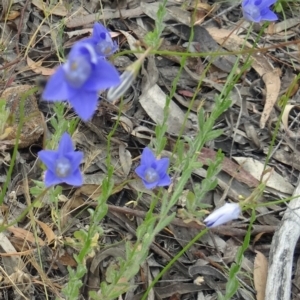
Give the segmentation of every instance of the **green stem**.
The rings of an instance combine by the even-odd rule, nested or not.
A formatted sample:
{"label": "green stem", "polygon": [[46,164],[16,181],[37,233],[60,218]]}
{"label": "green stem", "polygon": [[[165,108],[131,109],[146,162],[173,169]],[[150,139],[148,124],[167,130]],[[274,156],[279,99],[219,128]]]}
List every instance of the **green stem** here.
{"label": "green stem", "polygon": [[147,297],[150,291],[158,281],[170,268],[191,246],[199,240],[202,236],[208,232],[208,228],[206,228],[197,235],[175,256],[174,257],[167,265],[167,266],[163,268],[161,272],[156,276],[146,291],[141,300],[145,300]]}

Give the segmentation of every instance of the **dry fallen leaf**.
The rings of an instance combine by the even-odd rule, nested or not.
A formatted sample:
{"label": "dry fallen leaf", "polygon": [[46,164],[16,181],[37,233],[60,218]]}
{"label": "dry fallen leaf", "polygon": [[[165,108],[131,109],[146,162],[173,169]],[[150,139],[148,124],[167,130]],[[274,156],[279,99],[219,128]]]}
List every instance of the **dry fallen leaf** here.
{"label": "dry fallen leaf", "polygon": [[37,220],[35,221],[37,222],[44,232],[47,238],[47,243],[49,244],[53,241],[55,240],[56,236],[53,231],[48,225],[41,221]]}
{"label": "dry fallen leaf", "polygon": [[[280,88],[281,83],[280,78],[280,73],[279,69],[274,69],[266,57],[261,54],[255,54],[255,53],[251,55],[252,65],[253,69],[260,75],[265,83],[266,87],[266,103],[260,122],[260,127],[264,129],[265,124],[268,119],[274,105],[276,103]],[[208,28],[207,30],[215,40],[225,48],[230,51],[240,51],[242,46],[245,45],[245,49],[250,48],[251,50],[252,46],[249,42],[245,42],[245,40],[232,33],[231,31],[226,29],[212,28]]]}
{"label": "dry fallen leaf", "polygon": [[[257,187],[259,183],[259,180],[254,176],[246,169],[245,169],[243,164],[243,168],[239,168],[237,164],[230,159],[226,157],[225,157],[222,163],[222,170],[240,182],[242,182],[246,184],[250,187]],[[215,160],[216,154],[216,152],[212,149],[206,148],[202,148],[201,152],[198,158],[199,162],[200,160],[204,165],[208,165],[209,161],[211,160]]]}
{"label": "dry fallen leaf", "polygon": [[[141,1],[140,3],[140,7],[144,14],[148,16],[150,18],[154,20],[158,19],[157,18],[157,12],[159,8],[160,4],[159,2],[152,2],[152,3]],[[170,15],[169,10],[166,10],[166,12],[164,15],[163,21],[166,22],[172,20],[173,20],[173,16]]]}
{"label": "dry fallen leaf", "polygon": [[[213,5],[212,6],[207,3],[197,2],[196,5],[196,9],[194,19],[194,25],[200,25],[205,19],[208,15],[212,14],[215,9],[216,5],[215,4]],[[194,10],[192,10],[193,12],[194,14]]]}
{"label": "dry fallen leaf", "polygon": [[132,165],[131,153],[127,150],[123,144],[120,144],[119,147],[119,157],[122,169],[123,169],[124,176],[128,176],[128,175],[130,172]]}
{"label": "dry fallen leaf", "polygon": [[269,30],[266,32],[270,34],[275,34],[284,31],[285,35],[287,30],[296,26],[299,24],[299,18],[297,17],[298,18],[293,18],[285,19],[285,20],[281,22],[271,23],[270,26],[272,23],[272,27],[267,29]]}
{"label": "dry fallen leaf", "polygon": [[66,252],[65,253],[58,257],[58,261],[62,264],[66,266],[75,267],[77,266],[77,262],[75,260],[71,255]]}
{"label": "dry fallen leaf", "polygon": [[253,273],[254,281],[254,285],[257,293],[256,295],[256,299],[259,300],[264,300],[265,298],[265,291],[267,279],[268,269],[268,263],[267,259],[261,252],[257,251],[255,251],[257,254],[254,261],[254,269]]}
{"label": "dry fallen leaf", "polygon": [[1,260],[7,274],[10,275],[17,269],[26,269],[26,268],[21,258],[21,257],[13,255],[9,256],[5,256],[5,254],[16,253],[17,251],[11,242],[6,235],[2,232],[0,233],[1,253]]}
{"label": "dry fallen leaf", "polygon": [[252,243],[253,246],[258,242],[265,233],[266,232],[261,232],[255,236]]}
{"label": "dry fallen leaf", "polygon": [[167,8],[167,10],[171,17],[177,21],[181,23],[189,26],[191,23],[191,16],[190,12],[186,11],[187,10],[180,8],[182,7],[173,6],[171,6]]}
{"label": "dry fallen leaf", "polygon": [[273,108],[277,101],[280,90],[281,83],[280,76],[279,78],[280,74],[281,73],[279,69],[275,69],[273,70],[268,72],[262,76],[263,81],[265,82],[267,94],[266,92],[266,100],[260,121],[260,128],[264,128],[267,121],[268,120]]}
{"label": "dry fallen leaf", "polygon": [[20,12],[19,11],[15,11],[13,10],[11,11],[10,11],[7,17],[7,20],[11,20],[10,21],[15,19],[20,16]]}
{"label": "dry fallen leaf", "polygon": [[48,76],[52,75],[55,71],[55,70],[51,68],[47,68],[42,66],[42,60],[35,62],[32,60],[27,56],[27,63],[30,69],[34,72],[38,74],[42,74],[43,75]]}
{"label": "dry fallen leaf", "polygon": [[[130,50],[135,51],[139,50],[138,45],[138,40],[133,37],[132,35],[125,31],[121,30],[120,31],[126,38],[130,48]],[[143,54],[135,53],[133,54],[138,58],[140,58],[142,55]]]}
{"label": "dry fallen leaf", "polygon": [[298,134],[297,131],[295,134],[289,127],[289,116],[292,110],[295,110],[298,114],[300,110],[300,106],[298,105],[293,105],[287,104],[284,109],[282,117],[282,122],[284,126],[285,131],[288,135],[288,136],[293,138],[297,138]]}
{"label": "dry fallen leaf", "polygon": [[51,14],[64,17],[68,14],[68,11],[64,5],[60,1],[55,5],[51,7],[41,0],[32,0],[32,4],[33,4],[43,11],[47,11],[47,14]]}
{"label": "dry fallen leaf", "polygon": [[[293,193],[294,189],[293,185],[289,183],[286,179],[273,170],[267,182],[266,181],[266,186],[275,190],[276,191],[281,192],[285,194],[290,195]],[[252,158],[244,157],[233,157],[242,167],[242,168],[248,172],[255,178],[259,181],[262,175],[264,171],[264,164],[261,162]]]}
{"label": "dry fallen leaf", "polygon": [[[156,123],[161,124],[164,117],[164,110],[166,103],[166,95],[160,87],[156,84],[153,86],[140,96],[139,100],[143,108],[152,120]],[[185,116],[182,110],[172,101],[171,102],[169,108],[169,115],[166,123],[167,127],[167,132],[170,133],[177,134],[179,133],[184,122]]]}
{"label": "dry fallen leaf", "polygon": [[44,246],[45,244],[45,242],[41,239],[38,237],[36,241],[36,239],[33,234],[33,233],[29,231],[22,228],[16,227],[8,227],[7,230],[12,233],[14,234],[14,236],[18,238],[31,243],[32,244],[36,244],[37,240],[40,246]]}

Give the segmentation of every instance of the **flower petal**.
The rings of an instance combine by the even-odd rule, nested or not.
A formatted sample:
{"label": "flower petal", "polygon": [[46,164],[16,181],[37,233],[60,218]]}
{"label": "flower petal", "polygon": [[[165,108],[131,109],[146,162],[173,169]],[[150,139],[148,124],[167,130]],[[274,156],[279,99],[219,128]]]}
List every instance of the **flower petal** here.
{"label": "flower petal", "polygon": [[157,187],[158,183],[159,182],[156,182],[150,183],[144,180],[142,180],[143,183],[147,189],[152,189],[156,187]]}
{"label": "flower petal", "polygon": [[57,70],[50,78],[47,83],[42,95],[42,99],[49,101],[57,101],[66,100],[69,98],[70,94],[70,88],[67,83],[65,79],[65,76],[64,71],[62,66],[59,66]]}
{"label": "flower petal", "polygon": [[267,8],[267,9],[262,10],[261,12],[261,16],[262,20],[270,21],[274,21],[278,20],[278,17],[274,12]]}
{"label": "flower petal", "polygon": [[89,37],[87,38],[86,38],[78,42],[90,43],[88,44],[90,44],[94,47],[95,47],[97,43],[97,39],[93,37]]}
{"label": "flower petal", "polygon": [[171,183],[171,177],[170,179],[169,175],[165,174],[165,176],[159,179],[159,180],[157,185],[160,186],[169,186]]}
{"label": "flower petal", "polygon": [[73,145],[72,140],[69,134],[65,132],[62,136],[60,140],[58,148],[58,152],[61,157],[65,156],[65,154],[69,153],[74,151],[74,149]]}
{"label": "flower petal", "polygon": [[140,178],[144,180],[145,176],[145,172],[147,168],[147,166],[145,165],[139,165],[135,170],[135,172]]}
{"label": "flower petal", "polygon": [[259,6],[259,7],[264,8],[269,7],[275,3],[276,3],[277,0],[263,0]]}
{"label": "flower petal", "polygon": [[249,21],[251,22],[258,23],[261,21],[261,17],[260,15],[256,15],[254,16],[245,11],[243,13],[244,18]]}
{"label": "flower petal", "polygon": [[165,174],[166,174],[169,166],[169,158],[163,158],[156,161],[156,170],[162,178]]}
{"label": "flower petal", "polygon": [[251,21],[257,23],[261,21],[261,12],[259,8],[257,6],[253,5],[249,5],[244,7],[243,8],[243,15],[246,20]]}
{"label": "flower petal", "polygon": [[64,182],[70,185],[77,186],[81,186],[83,183],[83,177],[79,169],[77,170],[72,174],[68,176],[63,179]]}
{"label": "flower petal", "polygon": [[47,169],[53,171],[51,172],[55,172],[55,170],[56,160],[58,159],[58,155],[57,151],[49,150],[42,150],[38,152],[38,156],[41,161],[46,165]]}
{"label": "flower petal", "polygon": [[70,153],[69,153],[64,156],[70,160],[72,169],[71,167],[72,172],[70,173],[73,173],[77,170],[75,169],[79,169],[80,164],[83,159],[83,152],[79,151],[74,152]]}
{"label": "flower petal", "polygon": [[51,170],[47,170],[45,173],[45,177],[44,182],[45,182],[45,186],[48,187],[58,184],[62,183],[63,182],[61,178],[57,177]]}
{"label": "flower petal", "polygon": [[92,36],[96,39],[100,39],[101,37],[101,33],[106,33],[104,34],[108,33],[109,34],[108,30],[100,23],[95,23],[93,27],[93,31]]}
{"label": "flower petal", "polygon": [[93,69],[90,77],[82,87],[82,89],[84,89],[88,91],[96,91],[105,90],[105,89],[119,85],[121,83],[120,76],[118,72],[114,66],[103,59],[98,59],[97,63],[94,67]]}
{"label": "flower petal", "polygon": [[73,107],[75,111],[82,120],[87,121],[92,117],[97,107],[97,103],[98,97],[97,93],[94,91],[90,91],[78,90],[78,93],[68,100]]}
{"label": "flower petal", "polygon": [[147,167],[152,167],[152,165],[156,162],[156,158],[151,150],[147,147],[145,147],[142,153],[141,158],[141,165],[143,165]]}

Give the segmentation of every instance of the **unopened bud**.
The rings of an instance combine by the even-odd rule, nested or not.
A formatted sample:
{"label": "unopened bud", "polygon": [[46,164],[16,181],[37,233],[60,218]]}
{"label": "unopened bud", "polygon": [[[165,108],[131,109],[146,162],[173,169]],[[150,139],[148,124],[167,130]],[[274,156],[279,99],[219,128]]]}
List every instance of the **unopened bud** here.
{"label": "unopened bud", "polygon": [[241,213],[241,208],[239,204],[235,203],[226,203],[225,205],[219,208],[209,215],[204,221],[207,227],[212,228],[223,224],[238,218],[240,213]]}
{"label": "unopened bud", "polygon": [[120,85],[113,87],[108,90],[107,97],[108,102],[112,102],[117,99],[121,97],[122,97],[132,84],[136,77],[145,58],[149,53],[151,50],[151,48],[148,48],[139,58],[139,59],[129,66],[125,70],[120,77],[121,81]]}
{"label": "unopened bud", "polygon": [[129,89],[136,77],[136,75],[134,71],[130,70],[125,70],[120,77],[121,81],[120,85],[113,87],[109,89],[107,95],[107,99],[109,102],[113,102],[114,100],[118,99],[123,96],[128,89]]}

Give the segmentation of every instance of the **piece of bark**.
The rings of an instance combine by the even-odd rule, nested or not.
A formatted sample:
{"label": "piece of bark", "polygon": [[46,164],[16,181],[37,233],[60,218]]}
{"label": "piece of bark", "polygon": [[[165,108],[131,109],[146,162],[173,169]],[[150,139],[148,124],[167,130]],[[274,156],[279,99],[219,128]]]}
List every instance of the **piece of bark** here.
{"label": "piece of bark", "polygon": [[269,259],[269,268],[266,289],[266,296],[265,300],[272,300],[276,299],[285,300],[290,300],[291,296],[291,286],[292,266],[295,247],[300,235],[300,182],[294,191],[293,196],[298,196],[289,203],[279,228],[275,233],[273,237],[271,247]]}

